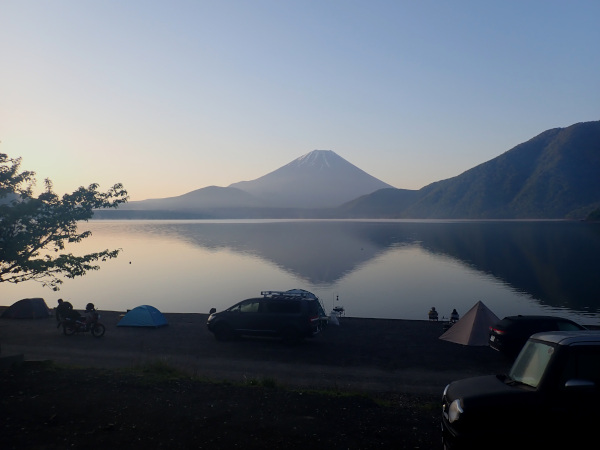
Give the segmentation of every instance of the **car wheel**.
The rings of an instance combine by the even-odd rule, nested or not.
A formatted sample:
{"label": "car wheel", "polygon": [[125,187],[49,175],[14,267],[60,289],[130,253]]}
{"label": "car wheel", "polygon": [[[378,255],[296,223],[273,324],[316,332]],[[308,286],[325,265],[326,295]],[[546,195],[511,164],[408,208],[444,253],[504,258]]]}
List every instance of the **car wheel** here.
{"label": "car wheel", "polygon": [[229,341],[234,339],[235,334],[230,326],[226,323],[220,323],[215,326],[214,334],[215,338],[219,341]]}

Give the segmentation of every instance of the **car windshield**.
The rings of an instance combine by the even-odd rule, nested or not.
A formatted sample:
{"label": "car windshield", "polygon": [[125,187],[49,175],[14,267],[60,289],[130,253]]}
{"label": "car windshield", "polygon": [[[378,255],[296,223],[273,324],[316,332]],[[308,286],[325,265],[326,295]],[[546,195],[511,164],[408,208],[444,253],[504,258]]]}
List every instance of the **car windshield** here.
{"label": "car windshield", "polygon": [[528,341],[523,348],[513,365],[509,373],[510,379],[516,382],[528,385],[532,387],[537,388],[542,378],[550,360],[554,352],[554,347],[546,343],[532,341]]}

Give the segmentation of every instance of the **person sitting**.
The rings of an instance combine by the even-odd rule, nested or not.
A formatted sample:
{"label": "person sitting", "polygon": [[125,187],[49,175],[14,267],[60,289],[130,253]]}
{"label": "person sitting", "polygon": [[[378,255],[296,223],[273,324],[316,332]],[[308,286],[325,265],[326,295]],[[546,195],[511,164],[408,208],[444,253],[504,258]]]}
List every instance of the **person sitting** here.
{"label": "person sitting", "polygon": [[432,307],[430,311],[428,313],[429,321],[438,321],[438,313],[435,308],[436,307]]}
{"label": "person sitting", "polygon": [[450,322],[452,323],[456,323],[459,319],[459,315],[456,309],[453,309],[450,316]]}
{"label": "person sitting", "polygon": [[86,309],[84,313],[84,320],[87,325],[88,325],[96,321],[96,312],[95,307],[93,303],[89,303],[86,305]]}

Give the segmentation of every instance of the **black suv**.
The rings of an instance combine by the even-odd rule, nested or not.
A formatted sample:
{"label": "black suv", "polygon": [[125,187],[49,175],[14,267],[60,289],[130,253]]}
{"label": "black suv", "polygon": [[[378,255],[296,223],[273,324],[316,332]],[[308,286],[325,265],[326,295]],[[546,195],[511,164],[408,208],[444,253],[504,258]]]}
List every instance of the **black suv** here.
{"label": "black suv", "polygon": [[529,337],[536,333],[546,331],[568,331],[585,330],[586,328],[569,319],[551,316],[523,315],[509,316],[489,328],[489,347],[502,353],[511,359],[515,358]]}
{"label": "black suv", "polygon": [[600,331],[571,331],[539,333],[529,338],[507,375],[495,375],[475,377],[452,382],[445,388],[442,398],[442,422],[444,449],[498,449],[515,448],[548,449],[593,448],[597,445],[597,431],[600,417]]}
{"label": "black suv", "polygon": [[230,340],[239,336],[261,336],[282,338],[286,342],[296,342],[308,337],[312,337],[319,333],[321,321],[319,310],[320,305],[318,300],[305,297],[278,295],[269,297],[252,298],[244,300],[219,313],[213,308],[207,322],[207,327],[215,336],[217,340]]}

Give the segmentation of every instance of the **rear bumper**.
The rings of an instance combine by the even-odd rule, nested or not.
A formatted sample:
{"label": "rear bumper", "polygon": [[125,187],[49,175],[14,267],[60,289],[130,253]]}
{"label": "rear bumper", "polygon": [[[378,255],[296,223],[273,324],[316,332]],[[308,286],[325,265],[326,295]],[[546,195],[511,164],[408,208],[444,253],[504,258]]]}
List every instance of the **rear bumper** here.
{"label": "rear bumper", "polygon": [[313,327],[309,330],[306,332],[305,336],[309,338],[311,338],[317,336],[321,331],[321,327],[319,326],[317,327]]}

